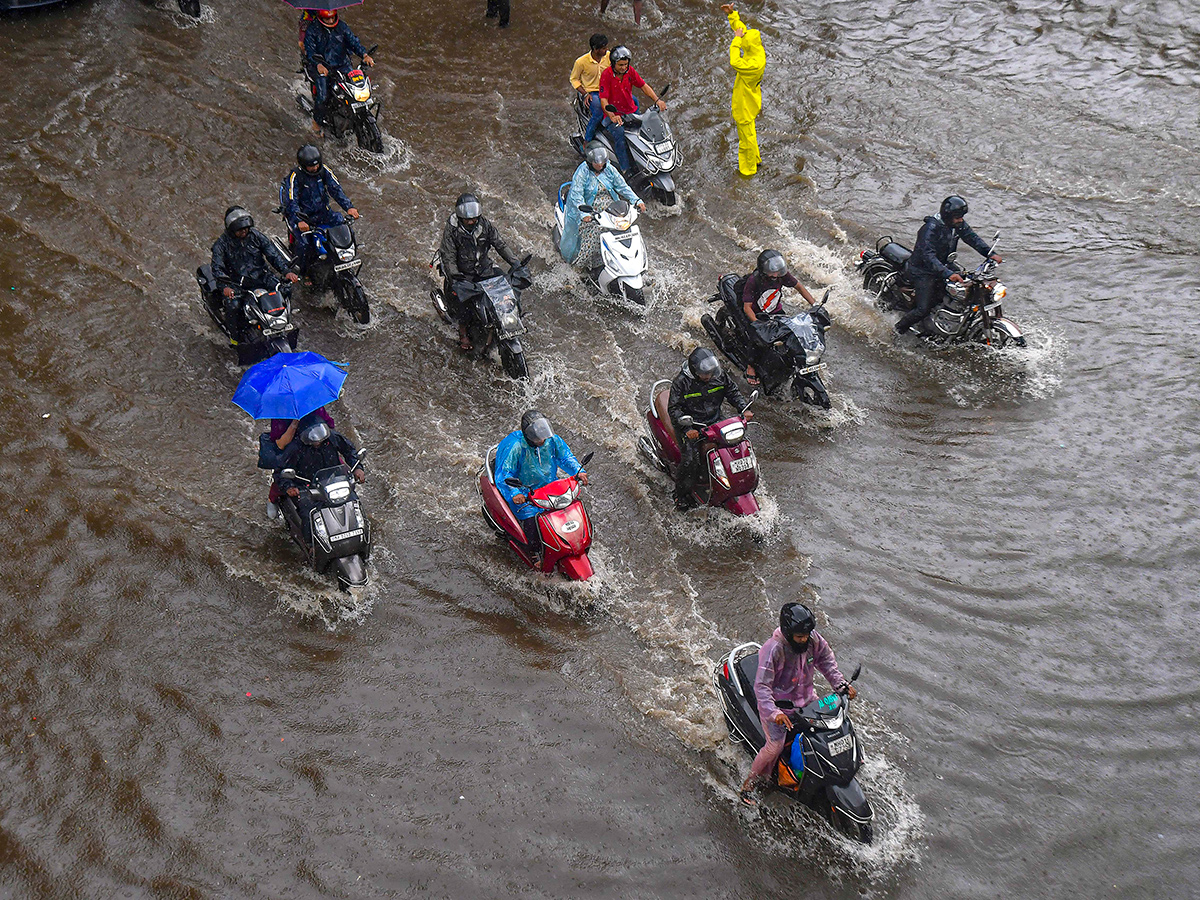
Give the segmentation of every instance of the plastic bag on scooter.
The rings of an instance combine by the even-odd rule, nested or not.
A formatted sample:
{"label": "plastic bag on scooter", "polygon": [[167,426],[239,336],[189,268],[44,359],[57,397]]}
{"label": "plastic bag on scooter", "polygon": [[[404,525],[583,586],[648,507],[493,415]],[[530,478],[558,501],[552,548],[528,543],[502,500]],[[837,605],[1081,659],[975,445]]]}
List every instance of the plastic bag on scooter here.
{"label": "plastic bag on scooter", "polygon": [[279,449],[274,440],[272,440],[269,433],[265,432],[259,435],[259,453],[257,465],[261,469],[274,470],[280,468],[285,451]]}

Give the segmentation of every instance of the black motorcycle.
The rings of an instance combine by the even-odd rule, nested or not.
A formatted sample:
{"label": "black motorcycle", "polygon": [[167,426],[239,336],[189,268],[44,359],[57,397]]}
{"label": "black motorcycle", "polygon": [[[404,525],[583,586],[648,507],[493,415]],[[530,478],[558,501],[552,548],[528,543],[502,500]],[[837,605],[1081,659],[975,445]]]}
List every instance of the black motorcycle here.
{"label": "black motorcycle", "polygon": [[[778,704],[794,723],[788,744],[779,760],[772,786],[823,815],[838,831],[866,845],[872,842],[874,812],[855,777],[864,759],[861,743],[848,716],[848,699],[843,689],[795,710],[785,701]],[[731,740],[742,744],[752,758],[766,744],[754,692],[760,645],[755,642],[736,646],[714,672],[714,684],[721,701]],[[859,665],[849,681],[854,682],[861,672]]]}
{"label": "black motorcycle", "polygon": [[[360,148],[375,153],[383,152],[383,142],[378,123],[381,107],[380,101],[373,94],[373,87],[369,76],[359,67],[344,73],[330,68],[327,78],[328,87],[324,125],[331,130],[336,139],[343,140],[352,131]],[[299,95],[296,102],[311,117],[315,105],[316,91],[314,73],[307,64],[302,68],[309,89],[307,95]],[[363,56],[373,56],[378,46],[373,46]],[[317,57],[316,62],[324,64],[323,58]]]}
{"label": "black motorcycle", "polygon": [[793,315],[760,318],[756,327],[746,316],[738,288],[742,279],[734,274],[726,274],[718,280],[718,291],[708,302],[722,304],[715,317],[708,314],[701,316],[702,325],[718,348],[732,363],[743,371],[752,364],[767,396],[778,396],[790,381],[792,398],[827,409],[832,405],[821,374],[827,367],[822,358],[826,348],[824,335],[831,322],[824,305],[831,290],[826,291],[820,303]]}
{"label": "black motorcycle", "polygon": [[[494,265],[490,277],[476,281],[456,281],[453,286],[462,308],[468,311],[467,332],[477,358],[484,358],[495,345],[505,373],[515,379],[528,377],[528,370],[520,337],[526,330],[522,320],[521,295],[533,282],[527,267],[531,253],[505,275]],[[439,249],[429,266],[437,273],[436,286],[431,292],[431,300],[439,316],[448,324],[457,325],[457,321],[444,293],[445,275]]]}
{"label": "black motorcycle", "polygon": [[[306,561],[317,573],[322,574],[334,567],[339,586],[344,589],[366,585],[368,581],[366,565],[371,549],[370,525],[363,514],[350,470],[345,464],[319,470],[303,490],[307,490],[314,504],[308,523],[302,523],[297,502],[285,493],[280,500],[280,508],[293,539],[305,553]],[[287,468],[280,473],[283,479],[306,480],[297,476],[294,469]],[[367,452],[364,448],[358,452],[358,463],[362,464]]]}
{"label": "black motorcycle", "polygon": [[[367,324],[370,320],[369,300],[358,278],[363,261],[358,255],[356,240],[351,222],[348,218],[340,225],[312,225],[308,234],[315,247],[314,255],[305,274],[317,293],[332,290],[339,303],[357,324]],[[295,235],[288,225],[288,241],[285,246],[280,239],[275,238],[277,246],[287,255],[299,260],[301,248],[297,246]],[[283,218],[287,227],[287,221],[282,205],[272,210]]]}
{"label": "black motorcycle", "polygon": [[236,309],[231,312],[226,310],[222,289],[208,264],[196,269],[196,277],[205,309],[236,350],[240,365],[250,365],[277,353],[295,351],[298,342],[299,328],[292,316],[289,287],[276,283],[272,289],[235,287]]}
{"label": "black motorcycle", "polygon": [[[999,348],[1010,345],[1025,347],[1027,342],[1020,328],[1003,314],[1000,301],[1007,296],[1007,288],[997,279],[998,264],[987,257],[976,270],[969,273],[957,265],[957,253],[951,253],[948,262],[964,279],[963,283],[946,280],[943,299],[930,314],[912,329],[920,335],[948,343],[976,342]],[[876,295],[882,308],[907,312],[915,305],[915,290],[904,269],[912,251],[895,241],[888,235],[877,240],[875,251],[863,250],[855,266],[862,276],[864,288]],[[993,251],[999,236],[997,232],[989,252]]]}

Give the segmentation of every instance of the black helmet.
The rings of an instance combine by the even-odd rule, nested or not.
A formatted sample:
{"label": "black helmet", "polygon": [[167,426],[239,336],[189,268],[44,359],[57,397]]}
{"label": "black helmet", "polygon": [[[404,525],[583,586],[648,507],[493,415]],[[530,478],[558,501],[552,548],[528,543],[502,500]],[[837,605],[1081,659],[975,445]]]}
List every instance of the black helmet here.
{"label": "black helmet", "polygon": [[788,268],[783,256],[779,251],[772,249],[765,249],[757,256],[757,271],[762,277],[779,280],[788,274]]}
{"label": "black helmet", "polygon": [[594,140],[588,143],[585,152],[585,159],[590,166],[602,164],[606,165],[608,161],[608,152],[604,145],[599,141]]}
{"label": "black helmet", "polygon": [[243,207],[235,205],[227,209],[224,217],[225,231],[232,236],[235,232],[244,228],[253,228],[254,224],[253,218]]}
{"label": "black helmet", "polygon": [[815,627],[815,618],[808,606],[798,602],[788,602],[782,608],[780,614],[780,629],[783,635],[789,639],[794,635],[805,635],[811,633]]}
{"label": "black helmet", "polygon": [[960,196],[956,195],[952,195],[947,197],[942,201],[940,209],[940,217],[944,224],[950,225],[952,219],[958,217],[965,217],[969,210],[968,203]]}
{"label": "black helmet", "polygon": [[331,431],[328,425],[323,421],[318,421],[305,429],[300,433],[300,438],[303,443],[310,446],[318,446],[330,437]]}
{"label": "black helmet", "polygon": [[554,434],[553,430],[547,418],[539,411],[534,408],[524,413],[521,420],[521,430],[526,441],[532,446],[540,446]]}
{"label": "black helmet", "polygon": [[481,205],[477,197],[472,193],[463,193],[458,197],[455,208],[457,216],[460,220],[474,220],[479,218],[482,212]]}
{"label": "black helmet", "polygon": [[318,147],[310,143],[304,145],[298,149],[296,156],[298,164],[302,167],[307,167],[313,165],[319,165],[322,160],[321,153]]}
{"label": "black helmet", "polygon": [[719,376],[722,370],[719,361],[714,353],[707,348],[699,347],[692,351],[688,358],[688,366],[693,376],[703,380],[707,375],[709,378]]}
{"label": "black helmet", "polygon": [[611,65],[622,59],[631,60],[631,53],[625,45],[619,45],[612,49],[609,55]]}

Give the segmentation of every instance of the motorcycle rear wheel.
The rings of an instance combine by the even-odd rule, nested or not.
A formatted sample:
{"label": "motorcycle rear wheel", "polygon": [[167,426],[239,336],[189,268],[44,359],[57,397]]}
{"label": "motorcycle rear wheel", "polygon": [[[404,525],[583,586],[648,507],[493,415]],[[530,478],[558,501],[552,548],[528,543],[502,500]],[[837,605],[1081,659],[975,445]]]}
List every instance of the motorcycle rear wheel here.
{"label": "motorcycle rear wheel", "polygon": [[498,350],[505,373],[512,379],[522,379],[528,377],[529,373],[523,351],[513,349],[512,341],[499,341]]}

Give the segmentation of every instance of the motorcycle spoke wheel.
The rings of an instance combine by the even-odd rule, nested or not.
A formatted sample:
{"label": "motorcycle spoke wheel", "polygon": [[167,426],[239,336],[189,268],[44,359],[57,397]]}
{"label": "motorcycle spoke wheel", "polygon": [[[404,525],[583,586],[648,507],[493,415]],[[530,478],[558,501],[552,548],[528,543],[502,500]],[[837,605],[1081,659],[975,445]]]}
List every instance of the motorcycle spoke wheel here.
{"label": "motorcycle spoke wheel", "polygon": [[370,321],[370,312],[368,300],[364,290],[361,285],[356,282],[353,286],[352,292],[352,307],[349,311],[353,319],[359,324],[367,325]]}

